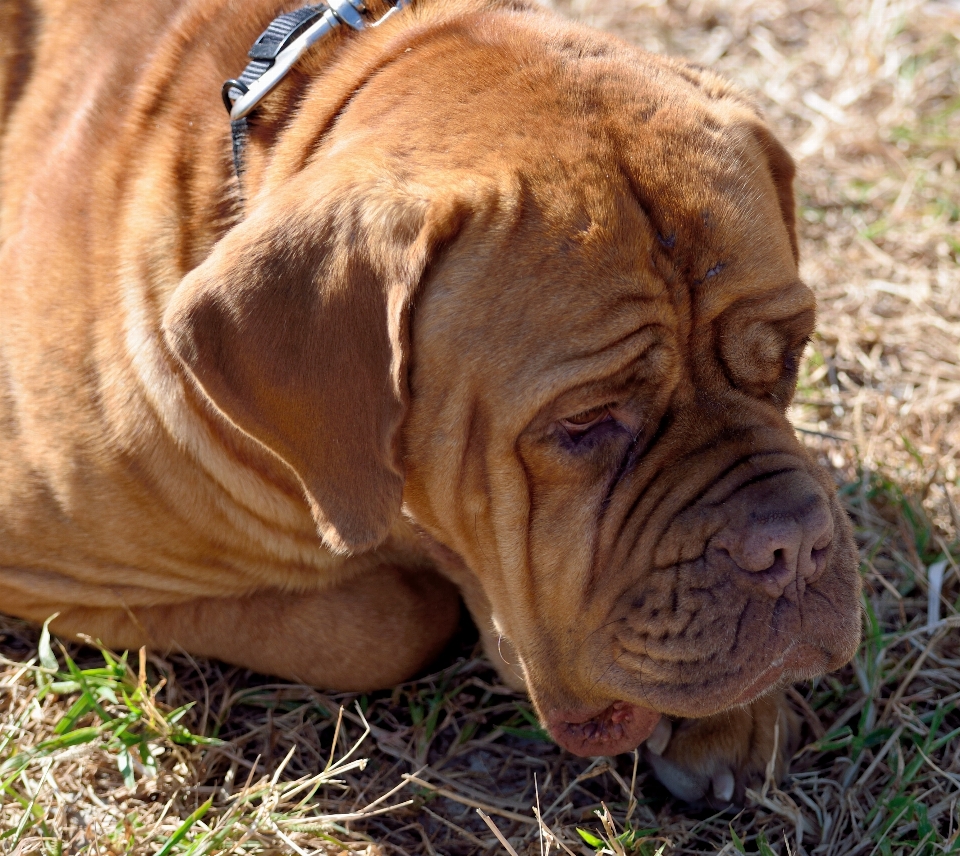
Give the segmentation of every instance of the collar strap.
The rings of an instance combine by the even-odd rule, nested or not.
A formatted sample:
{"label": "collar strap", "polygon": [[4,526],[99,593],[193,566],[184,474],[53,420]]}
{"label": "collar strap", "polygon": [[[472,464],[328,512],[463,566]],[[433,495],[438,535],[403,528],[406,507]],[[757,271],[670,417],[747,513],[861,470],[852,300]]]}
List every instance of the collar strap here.
{"label": "collar strap", "polygon": [[226,81],[222,88],[223,100],[233,122],[244,119],[273,88],[277,86],[297,60],[314,44],[327,36],[342,25],[358,30],[378,26],[409,4],[412,0],[389,0],[391,8],[379,19],[371,19],[363,0],[329,0],[326,4],[307,7],[276,17],[255,42],[248,54],[251,60],[239,78]]}

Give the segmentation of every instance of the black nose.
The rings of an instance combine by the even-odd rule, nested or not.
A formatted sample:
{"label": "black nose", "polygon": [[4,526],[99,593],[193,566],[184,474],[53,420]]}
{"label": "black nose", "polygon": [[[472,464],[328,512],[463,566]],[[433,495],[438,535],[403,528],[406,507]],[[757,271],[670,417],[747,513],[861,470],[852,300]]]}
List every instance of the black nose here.
{"label": "black nose", "polygon": [[728,523],[711,539],[710,550],[726,556],[769,596],[777,598],[796,582],[801,591],[806,584],[816,579],[824,569],[828,550],[834,536],[834,522],[826,496],[817,483],[804,472],[790,471],[769,476],[749,484],[734,493],[722,506]]}

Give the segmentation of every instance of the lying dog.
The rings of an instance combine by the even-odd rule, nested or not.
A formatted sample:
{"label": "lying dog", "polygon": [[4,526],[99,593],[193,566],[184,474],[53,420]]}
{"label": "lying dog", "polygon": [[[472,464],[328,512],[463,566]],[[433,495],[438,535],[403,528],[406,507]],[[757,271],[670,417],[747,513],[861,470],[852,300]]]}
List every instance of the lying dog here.
{"label": "lying dog", "polygon": [[270,58],[324,20],[328,31],[263,90],[258,74],[226,84],[235,144],[220,101],[220,84],[242,69],[248,47],[281,9],[273,0],[5,0],[1,9],[2,214],[0,214],[0,609],[39,621],[58,611],[60,633],[83,632],[119,648],[177,645],[201,655],[342,691],[389,687],[427,665],[453,633],[462,596],[479,627],[490,659],[512,686],[525,687],[557,743],[583,756],[628,751],[650,737],[648,753],[662,779],[684,799],[738,797],[776,751],[783,767],[797,723],[775,688],[837,668],[851,656],[859,639],[857,554],[830,479],[803,450],[784,416],[814,321],[814,298],[798,278],[791,161],[742,93],[702,68],[640,52],[611,37],[573,26],[527,0],[419,0],[407,8],[340,0],[253,50]]}

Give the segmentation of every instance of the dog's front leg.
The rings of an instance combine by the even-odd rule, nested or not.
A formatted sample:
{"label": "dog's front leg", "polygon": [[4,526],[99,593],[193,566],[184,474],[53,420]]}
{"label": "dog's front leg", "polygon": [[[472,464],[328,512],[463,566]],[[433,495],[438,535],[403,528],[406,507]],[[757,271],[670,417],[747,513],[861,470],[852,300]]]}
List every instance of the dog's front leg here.
{"label": "dog's front leg", "polygon": [[662,783],[677,797],[689,803],[719,809],[731,804],[743,805],[746,788],[761,788],[769,769],[775,782],[779,783],[786,774],[790,759],[799,744],[800,719],[789,705],[783,692],[777,691],[760,698],[748,705],[702,719],[663,719],[644,745],[644,756]]}

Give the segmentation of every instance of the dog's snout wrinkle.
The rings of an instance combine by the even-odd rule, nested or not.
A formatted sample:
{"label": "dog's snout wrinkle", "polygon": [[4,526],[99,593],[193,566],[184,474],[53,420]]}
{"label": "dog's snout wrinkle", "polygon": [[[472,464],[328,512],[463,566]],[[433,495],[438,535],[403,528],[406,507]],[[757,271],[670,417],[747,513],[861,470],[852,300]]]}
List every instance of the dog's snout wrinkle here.
{"label": "dog's snout wrinkle", "polygon": [[[752,485],[783,474],[796,471],[794,467],[781,467],[754,475],[741,483],[737,475],[741,469],[758,467],[769,458],[774,462],[782,459],[783,451],[771,449],[762,451],[751,450],[737,455],[719,472],[711,473],[706,469],[698,489],[678,502],[671,514],[671,522],[684,518],[699,508],[723,506],[739,491]],[[618,538],[622,535],[628,524],[639,517],[643,518],[644,524],[637,527],[630,541],[627,553],[632,555],[643,540],[660,543],[660,538],[650,531],[648,521],[654,519],[654,510],[661,505],[676,502],[675,483],[670,480],[670,475],[666,472],[645,484],[626,510],[619,527]],[[678,457],[678,467],[696,471],[700,458],[720,440],[715,436],[710,442],[702,444]],[[666,561],[654,560],[657,570],[673,567],[679,558],[672,556]],[[732,478],[740,483],[725,488],[723,496],[709,496]],[[712,531],[700,544],[706,544],[717,531]],[[656,495],[651,502],[644,502],[656,491]],[[696,557],[687,555],[683,559],[688,562]],[[713,524],[719,529],[722,523]]]}
{"label": "dog's snout wrinkle", "polygon": [[[782,476],[796,471],[796,467],[783,467],[766,472],[761,472],[738,485],[731,493],[731,495],[748,489],[758,484],[778,478]],[[755,462],[756,456],[749,456],[750,462]],[[768,516],[777,516],[775,512],[774,514]]]}

